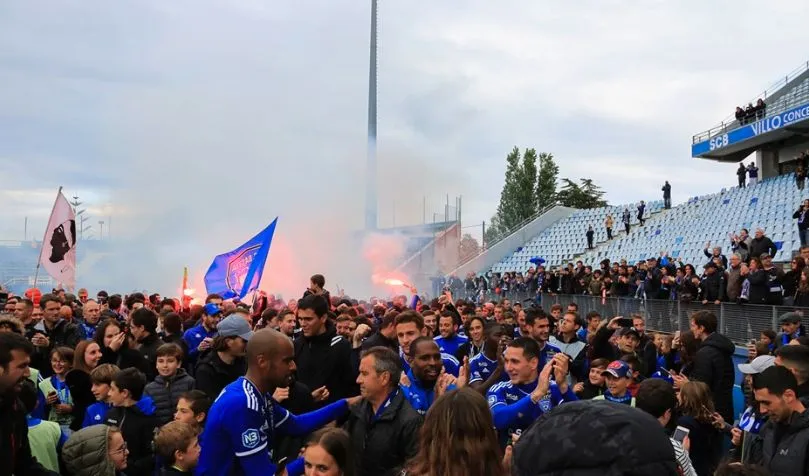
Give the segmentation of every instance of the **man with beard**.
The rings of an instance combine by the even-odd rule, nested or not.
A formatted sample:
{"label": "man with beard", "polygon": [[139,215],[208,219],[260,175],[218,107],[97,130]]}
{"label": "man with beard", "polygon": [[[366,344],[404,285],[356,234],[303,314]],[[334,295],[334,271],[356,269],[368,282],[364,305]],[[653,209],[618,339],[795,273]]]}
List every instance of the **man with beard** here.
{"label": "man with beard", "polygon": [[[786,368],[779,366],[772,366],[753,376],[753,388],[756,401],[759,405],[761,414],[769,418],[760,433],[763,440],[759,453],[751,455],[750,461],[766,468],[775,476],[787,476],[805,474],[809,468],[809,413],[795,392],[798,385],[795,376]],[[741,430],[734,428],[731,433],[733,442],[737,447],[741,442]]]}
{"label": "man with beard", "polygon": [[[289,386],[292,374],[296,369],[293,343],[279,332],[269,329],[263,329],[252,335],[247,346],[248,369],[246,375],[225,387],[210,409],[201,441],[201,452],[195,474],[213,475],[244,474],[277,474],[277,468],[272,458],[272,438],[284,435],[302,436],[310,433],[329,422],[345,415],[350,405],[359,401],[360,397],[339,401],[313,412],[298,416],[291,414],[277,403],[272,396],[277,388]],[[287,465],[287,471],[291,474],[302,474],[304,461],[300,458]]]}
{"label": "man with beard", "polygon": [[400,385],[405,397],[419,414],[425,415],[435,399],[441,396],[446,392],[465,385],[468,365],[462,367],[457,378],[448,373],[442,373],[443,367],[442,355],[435,341],[427,337],[422,336],[412,341],[409,352],[412,357],[410,368],[406,373],[407,383]]}
{"label": "man with beard", "polygon": [[26,411],[19,399],[17,394],[23,383],[30,376],[30,356],[34,350],[32,344],[22,336],[12,332],[2,332],[0,336],[0,416],[0,461],[4,462],[0,470],[0,475],[24,475],[28,476],[51,475],[57,474],[43,468],[32,455],[28,437],[28,428],[26,418]]}

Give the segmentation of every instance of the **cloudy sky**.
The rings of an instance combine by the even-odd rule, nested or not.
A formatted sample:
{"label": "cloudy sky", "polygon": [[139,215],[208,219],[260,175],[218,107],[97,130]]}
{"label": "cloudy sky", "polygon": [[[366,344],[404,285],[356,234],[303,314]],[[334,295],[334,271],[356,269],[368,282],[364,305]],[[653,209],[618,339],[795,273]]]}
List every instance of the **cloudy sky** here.
{"label": "cloudy sky", "polygon": [[[98,220],[112,221],[112,234],[137,244],[116,271],[161,283],[175,278],[184,263],[200,276],[214,254],[228,250],[280,215],[278,234],[268,266],[276,264],[274,282],[297,280],[325,267],[335,273],[351,263],[331,258],[344,234],[362,225],[370,1],[360,0],[306,0],[299,2],[192,0],[74,1],[11,0],[0,8],[0,239],[22,239],[27,216],[29,235],[42,233],[57,186],[87,202],[98,235]],[[379,154],[380,226],[420,222],[426,197],[428,213],[442,210],[446,195],[463,195],[465,225],[489,219],[498,202],[506,154],[514,145],[555,153],[563,177],[591,177],[602,186],[612,204],[659,198],[663,180],[671,180],[675,203],[734,184],[734,167],[690,158],[691,135],[713,126],[805,60],[794,47],[809,41],[808,2],[604,0],[575,2],[382,0],[380,7]]]}

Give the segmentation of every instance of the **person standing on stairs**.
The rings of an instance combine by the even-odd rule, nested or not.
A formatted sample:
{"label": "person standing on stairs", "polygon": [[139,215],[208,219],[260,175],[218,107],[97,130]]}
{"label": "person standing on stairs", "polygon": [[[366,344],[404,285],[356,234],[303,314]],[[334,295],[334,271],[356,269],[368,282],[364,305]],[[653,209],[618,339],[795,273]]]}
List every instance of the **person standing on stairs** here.
{"label": "person standing on stairs", "polygon": [[757,182],[758,178],[758,173],[759,169],[756,166],[754,162],[752,162],[748,165],[747,170],[749,177],[749,185],[751,186],[755,186]]}
{"label": "person standing on stairs", "polygon": [[643,216],[644,216],[645,208],[646,206],[644,201],[642,200],[638,206],[637,209],[637,217],[640,224],[640,226],[645,226],[645,220]]}
{"label": "person standing on stairs", "polygon": [[747,169],[745,167],[743,162],[739,164],[739,168],[737,170],[738,184],[739,188],[745,188],[746,186]]}
{"label": "person standing on stairs", "polygon": [[671,207],[671,187],[668,181],[665,181],[665,183],[663,187],[662,187],[664,203],[664,208],[666,209],[670,209]]}
{"label": "person standing on stairs", "polygon": [[593,249],[594,237],[594,231],[592,225],[589,225],[587,233],[586,231],[587,245],[588,249],[591,250]]}
{"label": "person standing on stairs", "polygon": [[628,235],[630,231],[630,223],[631,217],[628,208],[625,208],[625,209],[622,215],[622,222],[624,225],[626,234]]}
{"label": "person standing on stairs", "polygon": [[614,223],[613,217],[609,213],[606,218],[604,223],[605,225],[607,236],[607,240],[611,240],[613,238],[612,235],[612,231]]}

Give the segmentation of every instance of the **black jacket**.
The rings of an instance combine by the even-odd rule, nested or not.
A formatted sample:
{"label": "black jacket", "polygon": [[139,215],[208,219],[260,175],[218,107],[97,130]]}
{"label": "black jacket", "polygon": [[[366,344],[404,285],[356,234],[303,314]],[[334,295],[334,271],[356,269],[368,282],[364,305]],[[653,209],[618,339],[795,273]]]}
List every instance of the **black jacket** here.
{"label": "black jacket", "polygon": [[42,334],[49,338],[49,347],[35,347],[35,351],[31,356],[31,366],[40,370],[41,374],[45,377],[52,375],[52,371],[48,357],[51,350],[56,347],[64,346],[74,349],[82,339],[83,333],[76,324],[60,319],[50,331],[46,328],[43,321],[38,322],[29,332],[27,336],[29,339],[36,334]]}
{"label": "black jacket", "polygon": [[[663,427],[651,415],[632,407],[604,401],[576,401],[563,404],[542,416],[523,433],[514,448],[512,474],[539,476],[561,475],[570,476],[590,476],[594,475],[611,476],[678,476],[678,469],[672,445]],[[610,450],[603,449],[605,442],[609,442]]]}
{"label": "black jacket", "polygon": [[154,408],[150,399],[144,398],[135,405],[128,407],[113,407],[108,410],[106,417],[105,424],[109,426],[115,426],[120,429],[129,451],[126,472],[127,476],[150,476],[154,468],[154,458],[152,448],[152,443],[155,431],[159,426],[158,420],[154,415]]}
{"label": "black jacket", "polygon": [[148,376],[148,363],[138,351],[128,348],[125,342],[118,352],[106,347],[102,347],[102,356],[98,364],[106,363],[115,365],[121,369],[131,368],[135,368]]}
{"label": "black jacket", "polygon": [[688,379],[704,382],[710,387],[717,411],[728,422],[734,420],[733,403],[732,395],[735,376],[735,371],[732,359],[735,348],[734,344],[725,336],[715,332],[706,338],[695,355],[693,368]]}
{"label": "black jacket", "polygon": [[174,377],[166,378],[158,374],[154,381],[147,384],[144,391],[144,395],[150,396],[154,403],[155,409],[155,415],[161,425],[166,423],[172,420],[180,395],[195,388],[195,379],[188,375],[184,369],[180,368],[177,372]]}
{"label": "black jacket", "polygon": [[140,340],[137,351],[147,363],[147,367],[148,371],[145,373],[148,381],[153,381],[157,374],[156,369],[156,359],[157,349],[164,343],[157,334],[151,334],[141,341]]}
{"label": "black jacket", "polygon": [[708,302],[720,301],[724,301],[726,296],[726,280],[723,272],[719,270],[715,270],[714,274],[710,275],[706,275],[701,279],[700,286],[700,299],[710,301]]}
{"label": "black jacket", "polygon": [[246,372],[246,361],[242,358],[236,358],[232,364],[227,364],[220,359],[217,351],[209,351],[200,361],[197,365],[195,373],[196,382],[195,387],[208,395],[212,400],[216,398],[225,386],[235,381],[238,377],[243,376]]}
{"label": "black jacket", "polygon": [[86,410],[89,406],[96,402],[96,400],[92,392],[92,382],[88,373],[80,369],[72,369],[67,374],[65,378],[65,382],[69,390],[73,402],[72,421],[70,427],[71,430],[76,431],[80,430],[85,416]]}
{"label": "black jacket", "polygon": [[374,418],[373,410],[370,403],[364,399],[350,409],[349,419],[343,427],[351,437],[353,452],[357,456],[357,476],[389,476],[398,475],[407,460],[415,456],[418,449],[418,433],[423,419],[408,403],[400,389],[396,394],[378,418]]}
{"label": "black jacket", "polygon": [[0,397],[0,441],[0,476],[22,475],[33,476],[55,475],[57,474],[47,470],[38,463],[31,453],[28,436],[28,429],[25,410],[16,395],[9,394]]}
{"label": "black jacket", "polygon": [[761,239],[753,238],[748,248],[750,257],[760,257],[761,254],[766,253],[773,257],[776,255],[777,249],[775,245],[769,237],[764,236]]}
{"label": "black jacket", "polygon": [[763,440],[761,447],[753,450],[760,450],[760,454],[756,451],[751,455],[750,462],[758,464],[766,468],[775,476],[789,476],[806,474],[809,464],[809,409],[800,414],[794,413],[788,423],[777,423],[771,420],[766,423],[759,434]]}
{"label": "black jacket", "polygon": [[378,332],[366,339],[362,344],[362,349],[365,350],[378,346],[386,347],[396,352],[399,350],[398,340],[395,336],[393,339],[389,339],[383,335],[379,332]]}
{"label": "black jacket", "polygon": [[320,402],[322,405],[359,394],[356,384],[356,372],[351,363],[351,344],[344,338],[336,334],[336,329],[331,323],[327,323],[326,332],[317,336],[307,337],[303,335],[294,341],[295,359],[297,367],[297,380],[305,384],[313,391],[325,385],[329,391],[329,399],[325,402]]}

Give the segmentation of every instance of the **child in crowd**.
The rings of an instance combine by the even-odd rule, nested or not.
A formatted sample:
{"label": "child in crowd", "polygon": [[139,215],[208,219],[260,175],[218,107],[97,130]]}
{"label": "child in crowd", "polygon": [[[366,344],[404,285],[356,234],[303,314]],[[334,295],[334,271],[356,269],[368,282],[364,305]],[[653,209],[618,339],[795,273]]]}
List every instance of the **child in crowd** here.
{"label": "child in crowd", "polygon": [[91,390],[94,396],[97,401],[89,406],[86,411],[82,424],[82,428],[97,424],[102,424],[106,419],[106,415],[112,405],[109,401],[109,396],[110,386],[114,377],[120,370],[116,365],[110,364],[101,364],[90,372],[91,385]]}
{"label": "child in crowd", "polygon": [[630,376],[631,380],[628,386],[629,393],[635,398],[641,382],[644,379],[640,372],[641,363],[638,357],[634,355],[629,354],[621,357],[621,361],[625,362],[630,368]]}
{"label": "child in crowd", "polygon": [[198,436],[199,432],[197,426],[177,421],[172,421],[161,427],[154,440],[155,451],[161,458],[163,465],[159,474],[163,476],[171,476],[175,475],[190,476],[197,464],[200,453],[200,447],[198,443]]}
{"label": "child in crowd", "polygon": [[629,391],[629,386],[632,382],[632,370],[626,362],[619,360],[610,363],[602,374],[606,378],[607,386],[607,390],[601,395],[594,397],[593,400],[605,400],[623,404],[627,404],[633,407],[635,406],[635,399]]}
{"label": "child in crowd", "polygon": [[181,395],[193,389],[195,381],[182,367],[183,352],[179,345],[172,343],[160,345],[156,353],[156,366],[158,374],[153,382],[146,385],[144,393],[154,401],[156,417],[161,425],[170,421]]}
{"label": "child in crowd", "polygon": [[603,394],[605,386],[605,378],[601,375],[607,368],[609,361],[603,358],[593,359],[591,363],[587,381],[577,383],[574,387],[574,393],[582,400],[590,399]]}
{"label": "child in crowd", "polygon": [[674,367],[676,358],[676,352],[673,348],[673,335],[661,333],[656,333],[654,336],[654,342],[656,349],[656,366],[652,373],[660,372],[664,373],[671,370]]}
{"label": "child in crowd", "polygon": [[181,395],[177,403],[176,410],[174,416],[174,420],[186,423],[196,427],[201,431],[204,427],[207,414],[212,402],[208,396],[203,392],[199,390],[192,390]]}
{"label": "child in crowd", "polygon": [[[761,331],[759,343],[762,343],[766,345],[768,349],[768,354],[772,354],[775,350],[777,336],[774,330],[769,329]],[[759,354],[762,355],[767,355],[765,354]]]}
{"label": "child in crowd", "polygon": [[65,379],[67,372],[71,370],[75,352],[70,347],[56,347],[49,353],[50,364],[54,375],[39,382],[39,389],[44,398],[44,402],[49,408],[47,415],[49,420],[58,423],[62,430],[69,436],[71,431],[69,427],[72,421],[73,401]]}
{"label": "child in crowd", "polygon": [[135,368],[127,368],[116,373],[110,386],[108,398],[113,407],[107,412],[105,424],[109,426],[116,426],[120,429],[129,452],[127,459],[127,468],[126,472],[128,476],[148,476],[152,474],[154,465],[153,458],[152,443],[154,431],[158,426],[158,421],[154,414],[154,406],[151,398],[143,396],[143,391],[146,384],[146,376]]}
{"label": "child in crowd", "polygon": [[19,395],[21,401],[27,412],[28,438],[32,456],[47,469],[56,473],[60,472],[58,455],[63,445],[67,440],[67,436],[56,421],[45,421],[31,416],[40,402],[35,384],[27,380],[22,383]]}

